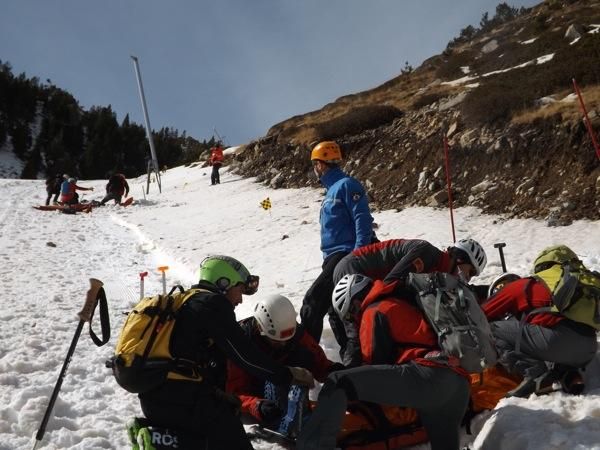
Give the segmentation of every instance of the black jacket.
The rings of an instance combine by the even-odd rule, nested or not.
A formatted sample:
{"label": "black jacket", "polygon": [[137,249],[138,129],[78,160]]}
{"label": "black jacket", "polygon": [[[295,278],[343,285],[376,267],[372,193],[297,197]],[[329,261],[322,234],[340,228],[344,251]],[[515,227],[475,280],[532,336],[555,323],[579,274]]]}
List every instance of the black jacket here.
{"label": "black jacket", "polygon": [[226,381],[227,359],[231,359],[238,365],[257,377],[279,383],[289,384],[291,380],[291,373],[286,367],[276,362],[258,349],[247,337],[237,322],[232,305],[227,298],[218,292],[212,284],[202,283],[192,287],[210,290],[210,292],[200,292],[191,297],[179,311],[171,339],[170,349],[173,356],[190,360],[207,365],[207,375],[205,384],[190,381],[168,380],[160,387],[152,391],[140,395],[141,397],[156,396],[181,397],[174,401],[186,401],[185,396],[190,396],[190,402],[195,392],[213,390],[215,386],[224,391]]}

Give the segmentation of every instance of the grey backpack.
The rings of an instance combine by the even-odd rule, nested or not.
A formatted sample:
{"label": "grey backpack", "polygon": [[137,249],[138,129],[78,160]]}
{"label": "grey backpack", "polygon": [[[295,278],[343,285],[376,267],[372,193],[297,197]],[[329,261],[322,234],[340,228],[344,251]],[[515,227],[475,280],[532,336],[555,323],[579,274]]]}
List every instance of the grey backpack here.
{"label": "grey backpack", "polygon": [[470,373],[481,373],[485,369],[496,364],[497,354],[492,333],[487,319],[478,303],[477,298],[468,285],[449,274],[436,272],[429,274],[409,274],[408,285],[417,292],[416,302],[437,335],[439,344],[442,351],[442,356],[451,356],[457,358],[461,367]]}

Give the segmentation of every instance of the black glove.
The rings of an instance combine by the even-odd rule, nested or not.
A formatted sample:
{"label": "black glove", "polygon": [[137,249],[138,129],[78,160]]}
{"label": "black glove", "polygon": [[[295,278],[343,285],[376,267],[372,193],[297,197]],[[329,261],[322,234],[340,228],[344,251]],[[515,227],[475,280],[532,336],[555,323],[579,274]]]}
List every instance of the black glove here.
{"label": "black glove", "polygon": [[283,412],[279,406],[274,401],[268,400],[262,400],[259,404],[259,408],[260,414],[264,422],[272,422],[276,420],[280,419],[283,414]]}
{"label": "black glove", "polygon": [[347,369],[345,368],[347,367],[343,364],[339,362],[335,362],[330,366],[329,371],[329,373]]}
{"label": "black glove", "polygon": [[239,397],[235,394],[223,391],[219,389],[215,389],[215,395],[218,400],[223,402],[229,405],[233,411],[235,415],[238,415],[240,411],[242,403]]}

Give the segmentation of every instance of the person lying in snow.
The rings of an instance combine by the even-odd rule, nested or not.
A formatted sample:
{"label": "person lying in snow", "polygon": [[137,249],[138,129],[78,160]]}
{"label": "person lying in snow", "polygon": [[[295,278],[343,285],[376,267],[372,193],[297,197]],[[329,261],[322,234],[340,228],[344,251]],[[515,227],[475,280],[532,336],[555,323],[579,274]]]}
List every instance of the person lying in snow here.
{"label": "person lying in snow", "polygon": [[550,309],[553,304],[553,294],[546,280],[540,275],[551,266],[561,266],[571,261],[580,263],[575,253],[565,245],[546,249],[536,258],[533,271],[536,276],[514,280],[506,284],[485,302],[482,307],[491,325],[499,355],[499,362],[509,373],[521,375],[523,379],[521,384],[507,393],[508,397],[527,397],[534,392],[540,394],[550,391],[554,382],[560,382],[565,392],[580,393],[583,389],[581,377],[577,370],[586,366],[596,354],[597,348],[596,329],[584,323],[570,319],[564,315]]}

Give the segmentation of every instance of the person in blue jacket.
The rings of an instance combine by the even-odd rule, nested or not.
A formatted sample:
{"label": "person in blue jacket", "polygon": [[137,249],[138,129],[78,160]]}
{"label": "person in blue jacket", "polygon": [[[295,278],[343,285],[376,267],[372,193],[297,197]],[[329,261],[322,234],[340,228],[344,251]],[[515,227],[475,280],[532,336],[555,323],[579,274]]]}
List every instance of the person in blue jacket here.
{"label": "person in blue jacket", "polygon": [[326,194],[322,204],[320,213],[321,241],[321,249],[323,256],[322,272],[313,283],[305,295],[300,313],[301,322],[307,332],[319,343],[323,329],[323,318],[329,311],[329,322],[340,347],[340,354],[344,353],[347,339],[343,324],[332,308],[331,297],[334,286],[333,273],[338,262],[354,249],[376,241],[372,227],[373,219],[371,215],[365,190],[359,181],[343,172],[339,166],[342,159],[340,147],[335,141],[324,141],[312,148],[311,157],[314,172],[326,189]]}

